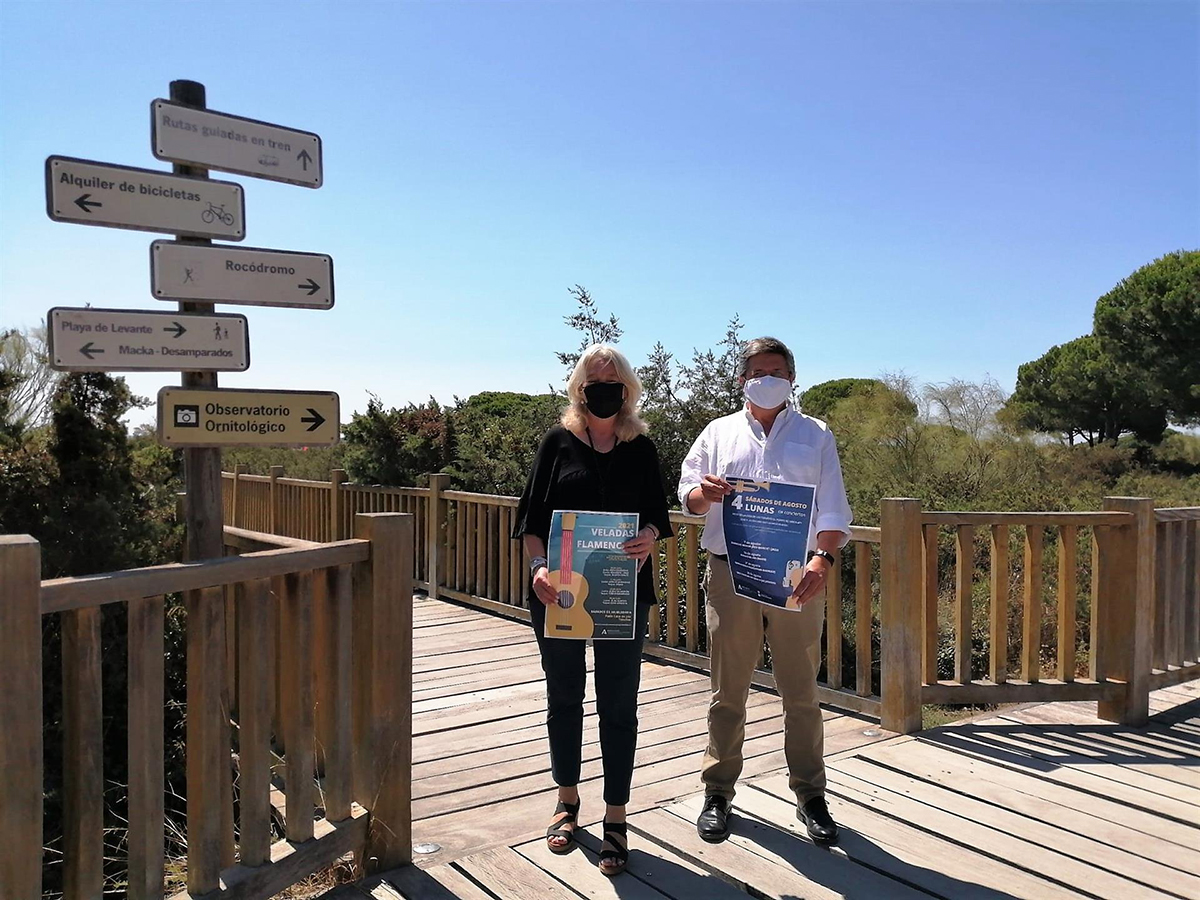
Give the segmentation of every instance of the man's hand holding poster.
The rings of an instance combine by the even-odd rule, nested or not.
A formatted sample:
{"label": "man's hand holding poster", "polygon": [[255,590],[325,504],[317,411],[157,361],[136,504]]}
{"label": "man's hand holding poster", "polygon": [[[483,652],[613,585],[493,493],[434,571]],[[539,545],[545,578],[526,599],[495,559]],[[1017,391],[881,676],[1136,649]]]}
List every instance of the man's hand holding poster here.
{"label": "man's hand holding poster", "polygon": [[792,594],[804,573],[814,512],[815,486],[751,480],[725,475],[733,490],[723,500],[722,521],[730,568],[735,592],[740,596],[777,607],[798,609]]}

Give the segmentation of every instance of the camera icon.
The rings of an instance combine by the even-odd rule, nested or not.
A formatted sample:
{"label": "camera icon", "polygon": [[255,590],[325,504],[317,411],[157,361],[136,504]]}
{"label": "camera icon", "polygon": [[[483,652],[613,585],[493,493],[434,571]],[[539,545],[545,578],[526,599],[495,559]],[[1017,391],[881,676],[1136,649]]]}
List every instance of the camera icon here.
{"label": "camera icon", "polygon": [[200,424],[199,415],[199,405],[176,405],[174,408],[174,422],[176,427],[181,427],[198,428]]}

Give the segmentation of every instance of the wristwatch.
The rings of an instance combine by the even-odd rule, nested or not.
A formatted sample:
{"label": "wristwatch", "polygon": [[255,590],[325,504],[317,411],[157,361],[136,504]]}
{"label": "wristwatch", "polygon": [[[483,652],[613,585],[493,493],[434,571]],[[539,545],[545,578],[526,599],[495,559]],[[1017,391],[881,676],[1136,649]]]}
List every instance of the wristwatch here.
{"label": "wristwatch", "polygon": [[835,556],[831,553],[827,551],[819,549],[808,551],[806,562],[811,560],[815,557],[820,557],[826,560],[831,566],[835,564],[836,560]]}
{"label": "wristwatch", "polygon": [[545,557],[535,557],[530,562],[530,572],[531,576],[535,574],[540,567],[547,566],[548,568],[548,559]]}

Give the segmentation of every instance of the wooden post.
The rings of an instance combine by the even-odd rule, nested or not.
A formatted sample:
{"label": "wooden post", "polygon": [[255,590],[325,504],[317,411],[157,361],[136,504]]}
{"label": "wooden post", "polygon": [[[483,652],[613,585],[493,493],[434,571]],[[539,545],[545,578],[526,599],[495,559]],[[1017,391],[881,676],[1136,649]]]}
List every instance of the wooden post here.
{"label": "wooden post", "polygon": [[960,684],[969,684],[972,679],[974,546],[975,528],[970,525],[959,525],[956,530],[956,586],[954,618],[955,626],[955,680]]}
{"label": "wooden post", "polygon": [[283,476],[284,467],[279,465],[271,465],[269,472],[269,531],[273,534],[280,534],[280,528],[283,521],[280,511],[280,493],[277,482],[279,478]]}
{"label": "wooden post", "polygon": [[188,890],[194,896],[217,890],[226,836],[222,832],[223,796],[226,779],[221,770],[230,766],[228,716],[222,709],[224,650],[222,639],[224,610],[223,587],[213,587],[189,592],[185,595],[186,623],[187,712],[186,731]]}
{"label": "wooden post", "polygon": [[991,680],[996,684],[1004,683],[1007,677],[1008,653],[1009,558],[1009,528],[1005,525],[992,525],[991,529],[990,546],[990,582],[989,663]]}
{"label": "wooden post", "polygon": [[1074,680],[1076,657],[1076,615],[1078,527],[1074,525],[1060,526],[1058,541],[1058,630],[1057,673],[1060,681],[1069,682]]}
{"label": "wooden post", "polygon": [[103,733],[101,699],[101,607],[93,606],[62,613],[63,772],[64,898],[100,898],[103,891]]}
{"label": "wooden post", "polygon": [[330,531],[330,541],[339,541],[345,539],[344,505],[345,495],[341,485],[348,480],[346,472],[341,469],[333,469],[330,473],[330,508],[331,512]]}
{"label": "wooden post", "polygon": [[1023,678],[1030,683],[1039,682],[1041,669],[1041,643],[1044,527],[1031,524],[1026,526],[1023,567],[1024,605],[1022,647],[1021,653]]}
{"label": "wooden post", "polygon": [[4,597],[0,605],[0,658],[4,659],[5,683],[0,698],[0,798],[0,897],[41,897],[43,809],[42,642],[40,595],[41,561],[39,543],[28,535],[0,535],[0,582],[4,587]]}
{"label": "wooden post", "polygon": [[372,814],[363,862],[370,873],[411,863],[412,671],[412,610],[415,525],[413,514],[361,514],[356,516],[355,537],[372,542],[370,560],[359,564],[355,573],[355,612],[353,624],[353,655],[356,662],[353,705],[355,797]]}
{"label": "wooden post", "polygon": [[128,643],[127,660],[129,705],[127,739],[129,765],[128,786],[128,900],[161,900],[163,894],[164,842],[164,597],[154,596],[129,600],[127,627]]}
{"label": "wooden post", "polygon": [[882,638],[881,661],[881,723],[884,729],[900,733],[912,733],[920,730],[922,723],[921,687],[922,665],[922,534],[920,501],[915,499],[883,499],[882,504],[881,529],[881,626]]}
{"label": "wooden post", "polygon": [[[447,508],[441,494],[450,487],[450,475],[442,473],[433,473],[428,476],[430,489],[429,502],[429,513],[426,518],[427,532],[425,537],[427,550],[428,597],[432,599],[439,599],[439,588],[444,584],[448,584],[445,547],[445,536],[447,532]],[[501,534],[500,541],[506,546],[509,539],[507,534]],[[501,554],[506,560],[507,554]]]}
{"label": "wooden post", "polygon": [[939,530],[937,525],[925,525],[923,531],[924,573],[923,577],[924,599],[923,674],[925,683],[936,684],[938,679],[937,666],[937,657],[939,646],[939,625],[938,544]]}
{"label": "wooden post", "polygon": [[1141,498],[1109,497],[1104,499],[1103,510],[1131,512],[1134,516],[1133,524],[1119,527],[1120,538],[1112,542],[1109,561],[1101,575],[1101,608],[1092,612],[1101,616],[1100,626],[1107,635],[1101,652],[1106,652],[1104,670],[1108,677],[1124,680],[1127,685],[1125,697],[1098,702],[1098,717],[1132,726],[1145,726],[1149,715],[1149,678],[1151,671],[1152,614],[1154,590],[1155,546],[1155,515],[1153,499]]}
{"label": "wooden post", "polygon": [[243,464],[235,464],[233,475],[231,506],[229,513],[229,523],[235,527],[241,527],[244,522],[244,518],[241,514],[240,491],[240,486],[243,474],[245,474],[246,466]]}

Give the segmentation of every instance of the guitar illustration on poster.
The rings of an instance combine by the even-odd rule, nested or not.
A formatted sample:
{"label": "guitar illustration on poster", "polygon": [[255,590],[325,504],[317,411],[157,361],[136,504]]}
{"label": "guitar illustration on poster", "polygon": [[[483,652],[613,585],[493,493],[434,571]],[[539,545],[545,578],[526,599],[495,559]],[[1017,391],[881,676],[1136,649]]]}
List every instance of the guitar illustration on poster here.
{"label": "guitar illustration on poster", "polygon": [[637,561],[623,552],[622,545],[638,533],[638,514],[576,511],[553,511],[547,555],[555,567],[548,576],[557,594],[557,603],[546,608],[545,637],[575,639],[633,639],[636,599]]}

